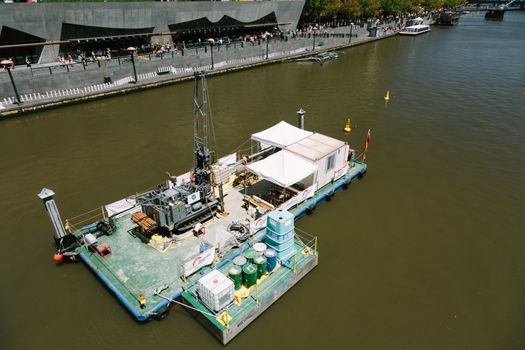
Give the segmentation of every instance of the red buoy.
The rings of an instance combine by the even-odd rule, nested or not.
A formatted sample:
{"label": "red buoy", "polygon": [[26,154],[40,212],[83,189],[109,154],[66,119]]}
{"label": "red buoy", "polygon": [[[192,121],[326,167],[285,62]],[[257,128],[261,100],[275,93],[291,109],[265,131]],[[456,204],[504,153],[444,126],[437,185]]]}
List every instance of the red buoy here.
{"label": "red buoy", "polygon": [[57,254],[54,254],[53,259],[57,265],[58,264],[59,264],[63,262],[64,256],[62,254],[56,253]]}

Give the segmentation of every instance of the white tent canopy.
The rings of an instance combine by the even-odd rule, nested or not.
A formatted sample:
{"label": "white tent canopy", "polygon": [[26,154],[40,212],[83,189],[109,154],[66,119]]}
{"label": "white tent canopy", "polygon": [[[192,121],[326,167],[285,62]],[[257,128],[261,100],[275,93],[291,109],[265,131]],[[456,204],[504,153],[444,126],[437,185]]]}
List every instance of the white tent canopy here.
{"label": "white tent canopy", "polygon": [[313,134],[312,132],[301,129],[294,126],[284,121],[282,121],[277,124],[267,129],[257,133],[251,135],[251,139],[260,142],[263,144],[275,146],[281,148],[283,148]]}
{"label": "white tent canopy", "polygon": [[294,184],[316,172],[318,167],[310,162],[288,151],[282,150],[264,159],[247,165],[247,168],[253,173],[267,180],[283,187],[288,187]]}

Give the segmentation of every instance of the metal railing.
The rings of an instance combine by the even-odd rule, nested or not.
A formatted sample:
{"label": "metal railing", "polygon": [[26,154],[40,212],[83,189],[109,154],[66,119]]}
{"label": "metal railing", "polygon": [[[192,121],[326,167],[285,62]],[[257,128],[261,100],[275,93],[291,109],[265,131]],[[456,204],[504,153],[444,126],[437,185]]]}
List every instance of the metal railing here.
{"label": "metal railing", "polygon": [[[41,92],[37,93],[21,94],[20,99],[22,103],[27,102],[53,100],[99,93],[120,87],[134,81],[133,76],[128,76],[110,83],[95,84],[76,88],[60,89]],[[176,67],[172,65],[159,67],[155,71],[151,72],[137,74],[138,81],[142,81],[152,79],[167,72],[167,74],[183,76],[190,75],[197,71],[209,71],[213,69],[224,68],[229,66],[246,65],[264,61],[266,57],[265,53],[254,56],[228,60],[214,63],[213,68],[211,64],[209,65],[189,67]],[[304,47],[299,49],[276,52],[266,55],[270,58],[275,58],[305,52],[308,48]],[[8,107],[16,103],[16,97],[13,96],[4,98],[0,101],[0,105],[4,107]]]}

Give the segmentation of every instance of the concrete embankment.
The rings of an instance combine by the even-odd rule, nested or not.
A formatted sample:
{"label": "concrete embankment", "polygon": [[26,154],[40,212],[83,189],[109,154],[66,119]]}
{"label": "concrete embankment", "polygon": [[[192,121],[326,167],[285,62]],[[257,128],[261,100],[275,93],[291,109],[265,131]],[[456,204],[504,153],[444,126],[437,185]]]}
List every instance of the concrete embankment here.
{"label": "concrete embankment", "polygon": [[[33,112],[96,99],[120,95],[193,79],[193,72],[199,70],[207,70],[209,75],[213,75],[301,58],[327,51],[338,50],[394,36],[397,32],[380,30],[377,37],[368,37],[365,28],[355,28],[350,43],[349,28],[338,28],[324,37],[300,37],[284,41],[270,42],[267,49],[266,43],[252,46],[248,44],[241,48],[239,43],[233,48],[214,51],[213,66],[210,50],[201,48],[186,51],[185,56],[169,53],[161,57],[142,57],[136,60],[137,82],[133,83],[134,75],[131,63],[127,61],[112,60],[112,62],[91,63],[85,71],[78,63],[75,70],[71,69],[44,67],[51,73],[37,76],[28,70],[16,72],[19,80],[22,104],[16,104],[12,92],[9,98],[0,97],[0,119],[11,117]],[[2,91],[13,91],[6,73],[1,83]],[[112,83],[101,84],[103,77],[112,77]],[[19,78],[23,74],[31,75],[26,79]]]}

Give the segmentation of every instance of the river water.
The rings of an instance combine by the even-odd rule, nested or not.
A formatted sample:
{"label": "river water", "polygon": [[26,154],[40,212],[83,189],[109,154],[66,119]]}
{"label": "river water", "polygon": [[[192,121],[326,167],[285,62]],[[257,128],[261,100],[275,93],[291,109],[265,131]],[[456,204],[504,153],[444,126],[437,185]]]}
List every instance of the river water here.
{"label": "river water", "polygon": [[[319,236],[320,265],[229,344],[228,349],[304,348],[387,349],[517,349],[525,348],[525,259],[524,255],[525,171],[525,60],[525,12],[508,12],[502,22],[485,21],[480,13],[462,17],[459,26],[433,29],[431,33],[416,37],[397,37],[349,49],[338,59],[322,66],[309,63],[280,64],[209,78],[209,84],[217,154],[226,154],[248,139],[249,135],[283,119],[295,124],[297,109],[306,109],[306,128],[347,140],[354,147],[362,150],[368,128],[372,130],[367,176],[296,224],[302,229]],[[183,310],[175,308],[166,320],[139,324],[131,317],[99,280],[82,264],[55,266],[53,260],[52,228],[37,194],[43,186],[53,188],[62,217],[70,217],[163,181],[165,170],[175,174],[185,172],[192,164],[192,82],[30,115],[0,123],[1,167],[0,176],[1,212],[0,297],[0,349],[78,349],[153,348],[219,349],[223,347]],[[346,137],[341,130],[348,115],[354,130]],[[388,89],[392,95],[387,106],[382,98]]]}

